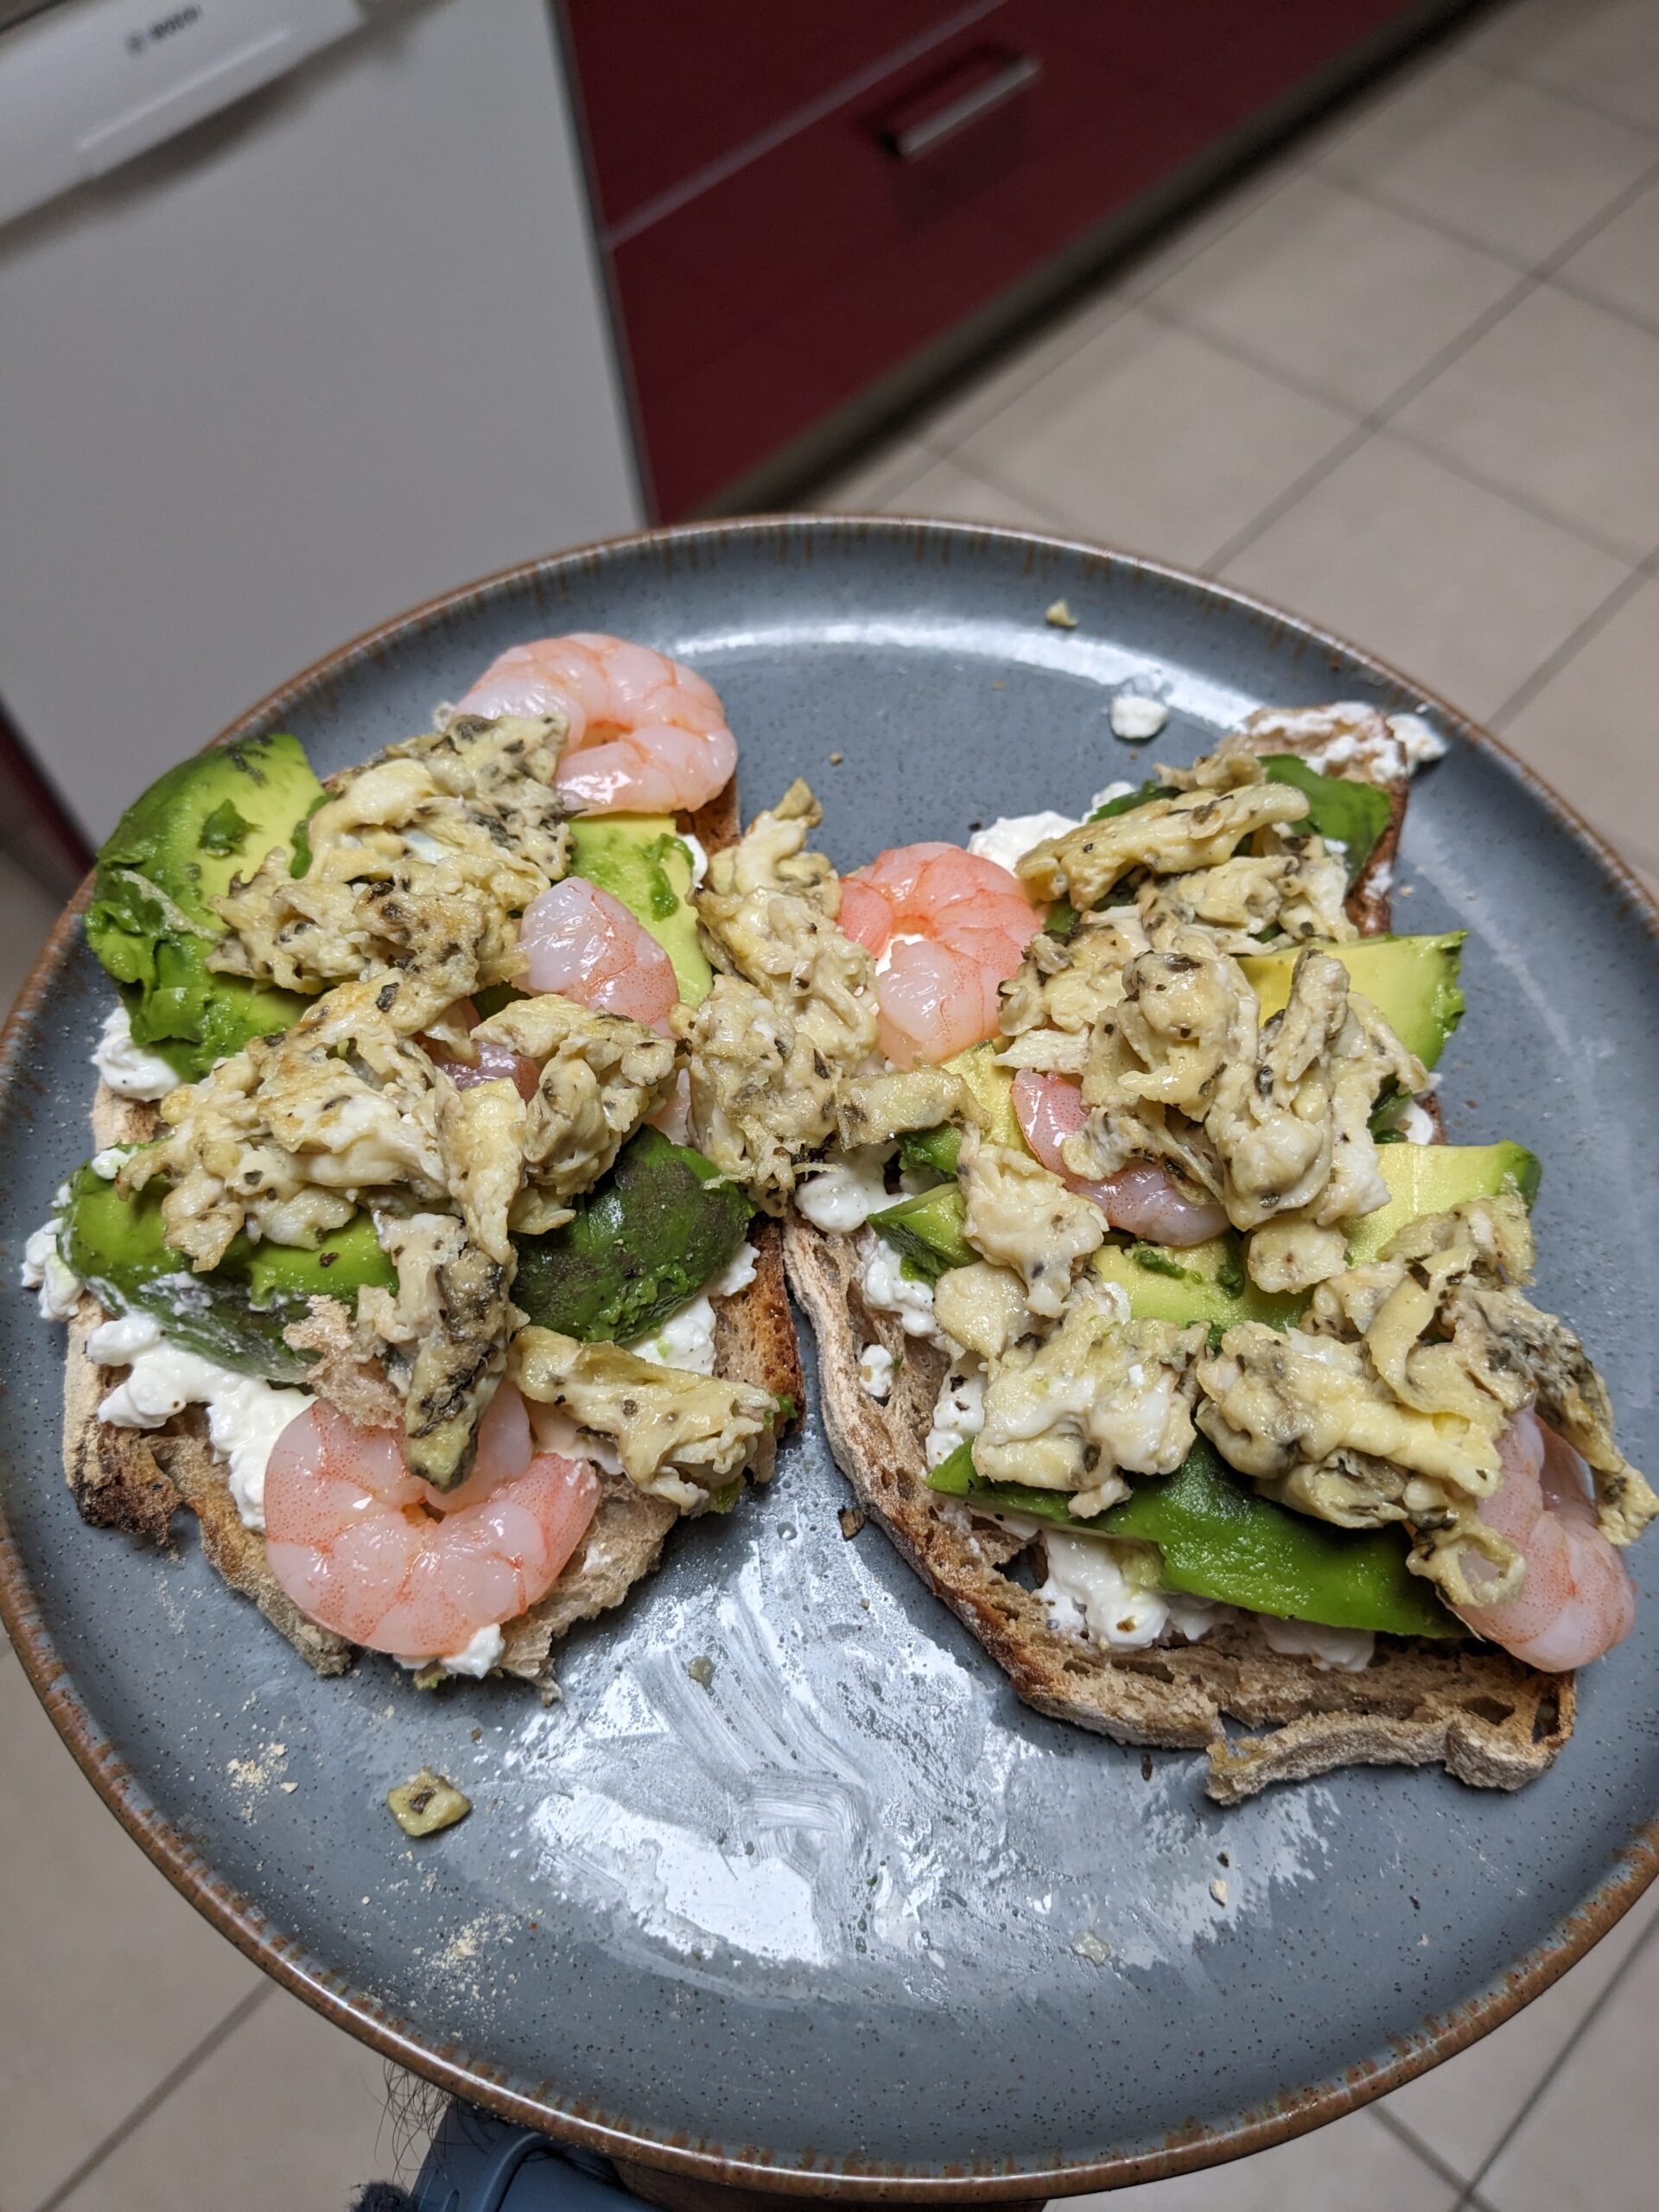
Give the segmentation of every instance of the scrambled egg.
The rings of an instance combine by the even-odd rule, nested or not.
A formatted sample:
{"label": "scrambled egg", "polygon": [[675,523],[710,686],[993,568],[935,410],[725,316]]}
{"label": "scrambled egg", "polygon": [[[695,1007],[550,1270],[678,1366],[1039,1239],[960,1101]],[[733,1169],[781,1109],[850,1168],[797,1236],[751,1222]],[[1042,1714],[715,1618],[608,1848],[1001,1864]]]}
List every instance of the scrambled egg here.
{"label": "scrambled egg", "polygon": [[719,968],[760,989],[832,1071],[851,1071],[868,1058],[876,1041],[873,956],[835,925],[840,903],[840,882],[826,857],[804,850],[806,834],[822,820],[822,808],[805,782],[797,779],[774,810],[760,814],[738,844],[711,857],[707,884],[696,896],[699,923],[711,957]]}
{"label": "scrambled egg", "polygon": [[416,1044],[397,1033],[384,1006],[385,988],[366,982],[337,986],[283,1036],[257,1040],[163,1103],[169,1135],[124,1164],[124,1188],[138,1188],[157,1173],[169,1179],[162,1209],[168,1240],[200,1272],[215,1267],[237,1234],[308,1246],[368,1203],[400,1271],[398,1296],[371,1295],[364,1309],[390,1345],[410,1347],[389,1370],[405,1396],[405,1447],[411,1469],[443,1488],[464,1471],[475,1427],[504,1364],[516,1254],[510,1230],[539,1230],[570,1218],[566,1198],[589,1186],[609,1168],[621,1143],[667,1096],[674,1078],[675,1047],[640,1025],[552,995],[517,1001],[474,1033],[542,1062],[537,1090],[527,1103],[505,1079],[461,1089]]}
{"label": "scrambled egg", "polygon": [[1103,1016],[1123,1000],[1123,973],[1129,963],[1150,950],[1151,940],[1134,908],[1116,908],[1083,916],[1065,939],[1040,931],[1031,941],[1020,971],[1003,988],[1000,1027],[1007,1042],[1001,1057],[1006,1065],[1038,1067],[1050,1072],[1082,1073],[1090,1033]]}
{"label": "scrambled egg", "polygon": [[[1230,788],[1183,790],[1103,821],[1089,822],[1058,838],[1044,841],[1020,859],[1016,871],[1034,899],[1067,898],[1079,910],[1097,907],[1125,877],[1142,868],[1159,875],[1179,876],[1228,861],[1243,842],[1262,830],[1306,816],[1306,798],[1288,786],[1238,777]],[[1258,762],[1244,761],[1257,780],[1263,775]]]}
{"label": "scrambled egg", "polygon": [[1072,1493],[1071,1510],[1080,1517],[1090,1517],[1128,1494],[1121,1471],[1166,1475],[1179,1466],[1193,1442],[1192,1361],[1205,1338],[1201,1324],[1183,1329],[1166,1322],[1119,1320],[1119,1306],[1107,1288],[1086,1275],[1078,1281],[1053,1332],[1040,1343],[1016,1344],[989,1364],[983,1400],[984,1420],[974,1446],[975,1467],[986,1478]]}
{"label": "scrambled egg", "polygon": [[[841,1082],[872,1059],[877,1038],[872,956],[836,926],[841,886],[828,859],[804,849],[807,832],[822,819],[822,809],[805,783],[797,780],[774,810],[760,814],[737,845],[711,857],[709,881],[696,900],[704,942],[720,973],[700,1007],[676,1010],[676,1031],[689,1046],[692,1128],[699,1147],[768,1211],[781,1211],[803,1159],[838,1133]],[[868,1142],[883,1132],[861,1126],[852,1141]]]}
{"label": "scrambled egg", "polygon": [[963,1133],[957,1173],[965,1203],[963,1234],[985,1259],[1014,1270],[1025,1283],[1025,1301],[1033,1313],[1052,1318],[1062,1312],[1077,1267],[1103,1243],[1107,1224],[1101,1207],[1074,1192],[1027,1154],[983,1141],[976,1129]]}
{"label": "scrambled egg", "polygon": [[999,1359],[1016,1343],[1039,1325],[1027,1301],[1025,1283],[1014,1269],[982,1261],[970,1265],[947,1269],[934,1286],[933,1309],[936,1324],[950,1340],[987,1363]]}
{"label": "scrambled egg", "polygon": [[687,1509],[697,1510],[746,1464],[757,1438],[770,1427],[777,1411],[772,1395],[760,1388],[658,1365],[608,1343],[583,1343],[543,1328],[530,1326],[519,1330],[512,1347],[512,1376],[527,1399],[563,1408],[577,1427],[613,1439],[624,1471],[642,1490]]}
{"label": "scrambled egg", "polygon": [[187,1255],[198,1273],[214,1268],[238,1232],[290,1245],[314,1246],[324,1233],[348,1221],[366,1194],[398,1189],[427,1204],[448,1196],[448,1179],[438,1131],[438,1081],[426,1054],[393,1030],[372,982],[357,982],[331,991],[283,1035],[254,1040],[198,1083],[171,1092],[160,1109],[169,1132],[160,1142],[129,1155],[117,1180],[124,1190],[137,1190],[159,1173],[169,1179],[162,1207],[168,1245]]}
{"label": "scrambled egg", "polygon": [[[588,1188],[610,1168],[623,1141],[667,1099],[675,1080],[676,1054],[672,1042],[627,1018],[587,1008],[557,994],[515,1000],[472,1032],[476,1044],[495,1043],[542,1064],[537,1089],[515,1125],[505,1097],[481,1124],[475,1156],[486,1173],[492,1146],[510,1135],[523,1164],[524,1186],[509,1202],[513,1229],[540,1235],[571,1217],[563,1200]],[[474,1085],[459,1096],[459,1108],[486,1093],[517,1093],[510,1084]],[[499,1135],[490,1125],[499,1111]]]}
{"label": "scrambled egg", "polygon": [[[1228,1460],[1283,1503],[1347,1528],[1407,1522],[1414,1532],[1414,1567],[1439,1583],[1452,1605],[1497,1603],[1519,1586],[1524,1565],[1517,1548],[1480,1520],[1478,1504],[1500,1481],[1499,1438],[1512,1417],[1529,1403],[1581,1453],[1595,1474],[1600,1525],[1611,1541],[1628,1543],[1659,1510],[1659,1498],[1616,1449],[1605,1384],[1570,1330],[1531,1305],[1516,1285],[1530,1274],[1533,1239],[1522,1200],[1513,1194],[1470,1203],[1407,1225],[1378,1262],[1340,1274],[1315,1290],[1306,1326],[1281,1333],[1252,1323],[1230,1328],[1218,1352],[1198,1362],[1198,1423]],[[1499,1572],[1475,1594],[1461,1563],[1472,1549]]]}
{"label": "scrambled egg", "polygon": [[1262,1028],[1255,997],[1238,965],[1199,928],[1160,924],[1154,948],[1124,968],[1122,1000],[1096,1020],[1083,1072],[1085,1128],[1063,1147],[1067,1166],[1078,1176],[1098,1180],[1139,1156],[1158,1159],[1220,1201],[1235,1227],[1252,1231],[1247,1261],[1253,1281],[1273,1292],[1300,1290],[1341,1268],[1345,1252],[1341,1224],[1387,1202],[1368,1122],[1378,1095],[1392,1083],[1408,1093],[1422,1089],[1427,1074],[1363,997],[1351,991],[1346,970],[1332,956],[1310,949],[1298,957],[1287,1006]]}
{"label": "scrambled egg", "polygon": [[368,766],[329,779],[329,798],[306,825],[311,862],[303,876],[292,876],[284,850],[270,852],[251,880],[237,879],[217,906],[228,928],[211,957],[213,967],[303,992],[392,970],[397,988],[385,1008],[402,1033],[412,1034],[481,985],[509,980],[520,968],[515,917],[566,869],[568,830],[551,782],[564,732],[556,719],[459,717],[443,731],[392,747]]}

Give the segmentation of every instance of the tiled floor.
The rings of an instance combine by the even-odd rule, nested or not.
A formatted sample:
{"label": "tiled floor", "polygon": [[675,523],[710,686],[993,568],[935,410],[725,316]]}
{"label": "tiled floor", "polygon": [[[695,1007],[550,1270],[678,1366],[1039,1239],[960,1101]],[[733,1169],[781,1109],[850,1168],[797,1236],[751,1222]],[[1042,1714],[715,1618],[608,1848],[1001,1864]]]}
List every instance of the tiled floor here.
{"label": "tiled floor", "polygon": [[[1659,0],[1525,0],[1483,15],[1462,35],[1325,124],[826,490],[817,504],[1031,523],[1130,546],[1235,579],[1363,639],[1489,721],[1570,796],[1659,885]],[[378,2063],[264,1982],[181,1904],[124,1838],[57,1746],[11,1656],[0,1647],[0,2205],[7,2212],[198,2212],[232,2201],[246,2212],[338,2212],[352,2183],[392,2167],[398,2140]],[[1124,2209],[1418,2212],[1637,2212],[1656,2202],[1659,2106],[1648,2087],[1652,2020],[1659,2011],[1659,1894],[1552,1991],[1484,2044],[1369,2111],[1249,2163],[1120,2196]],[[0,872],[0,997],[10,994],[50,916],[32,887]]]}

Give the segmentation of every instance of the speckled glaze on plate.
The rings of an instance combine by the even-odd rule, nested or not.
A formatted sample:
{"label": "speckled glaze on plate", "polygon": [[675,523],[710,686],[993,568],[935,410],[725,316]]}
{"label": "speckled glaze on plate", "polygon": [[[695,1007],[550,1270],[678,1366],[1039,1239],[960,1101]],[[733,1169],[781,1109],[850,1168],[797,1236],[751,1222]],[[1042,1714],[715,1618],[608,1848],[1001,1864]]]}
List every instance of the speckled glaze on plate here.
{"label": "speckled glaze on plate", "polygon": [[[61,1338],[15,1289],[0,1295],[0,1605],[38,1691],[105,1798],[181,1890],[251,1956],[332,2018],[435,2080],[563,2136],[710,2178],[808,2193],[994,2198],[1100,2188],[1236,2156],[1332,2117],[1471,2041],[1557,1975],[1627,1908],[1656,1870],[1659,1548],[1636,1554],[1649,1599],[1630,1643],[1583,1680],[1577,1736],[1552,1772],[1516,1798],[1465,1789],[1439,1772],[1350,1771],[1224,1813],[1204,1799],[1198,1757],[1128,1751],[1037,1717],[873,1529],[846,1542],[835,1516],[846,1497],[815,1418],[740,1513],[682,1530],[659,1576],[564,1650],[562,1705],[469,1682],[425,1696],[381,1660],[323,1683],[204,1567],[185,1514],[171,1557],[80,1526],[57,1469]],[[455,594],[342,651],[253,711],[232,734],[292,728],[325,773],[416,730],[506,643],[588,627],[645,639],[706,674],[727,702],[750,812],[804,773],[825,798],[827,850],[850,867],[893,841],[955,838],[996,814],[1080,809],[1098,785],[1201,751],[1253,704],[1359,696],[1398,711],[1423,695],[1365,655],[1214,584],[1080,545],[956,524],[818,518],[714,524],[581,550]],[[1468,1014],[1446,1057],[1442,1096],[1453,1140],[1516,1137],[1542,1155],[1541,1296],[1575,1319],[1609,1374],[1631,1458],[1655,1465],[1656,1189],[1644,1147],[1659,1081],[1654,914],[1611,856],[1530,775],[1446,708],[1427,703],[1451,755],[1418,782],[1399,872],[1402,928],[1468,930]],[[0,1183],[8,1270],[87,1141],[91,1047],[110,995],[70,912],[37,969],[3,1040]],[[460,1828],[412,1846],[384,1811],[383,1792],[426,1764],[447,1771],[477,1805]],[[1109,700],[1124,682],[1165,696],[1173,716],[1156,743],[1132,750],[1109,734]],[[1078,627],[1044,622],[1064,595]]]}

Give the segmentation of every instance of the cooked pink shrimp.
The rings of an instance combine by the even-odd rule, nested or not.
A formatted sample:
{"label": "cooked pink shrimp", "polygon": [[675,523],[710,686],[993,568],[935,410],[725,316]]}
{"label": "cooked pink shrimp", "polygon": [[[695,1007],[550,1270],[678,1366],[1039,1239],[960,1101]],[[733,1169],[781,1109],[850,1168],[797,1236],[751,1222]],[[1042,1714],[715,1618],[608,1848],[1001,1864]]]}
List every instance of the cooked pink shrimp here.
{"label": "cooked pink shrimp", "polygon": [[585,1535],[599,1501],[599,1483],[589,1463],[533,1450],[527,1411],[516,1387],[502,1384],[480,1425],[476,1462],[466,1482],[443,1496],[409,1472],[395,1432],[357,1428],[325,1402],[318,1401],[284,1428],[270,1454],[265,1486],[267,1554],[276,1581],[305,1615],[359,1645],[397,1655],[453,1655],[461,1652],[479,1631],[514,1619],[545,1595]]}
{"label": "cooked pink shrimp", "polygon": [[996,1033],[999,1009],[998,986],[1015,973],[1041,918],[1014,875],[1001,865],[946,843],[929,842],[889,850],[843,880],[839,925],[878,957],[879,1039],[883,1051],[900,1068],[941,1062]]}
{"label": "cooked pink shrimp", "polygon": [[[1516,1416],[1499,1440],[1503,1478],[1497,1491],[1480,1503],[1479,1518],[1517,1545],[1525,1560],[1524,1578],[1514,1595],[1492,1605],[1459,1608],[1466,1624],[1525,1662],[1543,1671],[1568,1671],[1602,1656],[1628,1635],[1635,1616],[1636,1590],[1621,1557],[1598,1527],[1589,1472],[1571,1446],[1529,1410]],[[1477,1586],[1498,1573],[1489,1562],[1465,1553],[1465,1573]]]}
{"label": "cooked pink shrimp", "polygon": [[736,747],[717,695],[702,677],[652,649],[602,633],[576,633],[517,645],[503,652],[459,702],[459,711],[482,715],[563,714],[569,731],[555,778],[556,789],[571,805],[590,812],[657,813],[699,808],[724,787],[736,766]]}
{"label": "cooked pink shrimp", "polygon": [[616,898],[585,878],[571,875],[539,894],[524,912],[518,925],[518,943],[528,957],[528,967],[518,981],[530,992],[561,994],[591,1007],[628,1017],[667,1034],[667,1016],[680,997],[669,954],[632,912]]}
{"label": "cooked pink shrimp", "polygon": [[1086,1116],[1080,1085],[1070,1077],[1021,1069],[1014,1080],[1014,1103],[1027,1144],[1040,1162],[1103,1208],[1112,1226],[1135,1236],[1167,1246],[1187,1248],[1224,1233],[1229,1224],[1224,1210],[1213,1202],[1186,1194],[1159,1162],[1134,1160],[1108,1178],[1095,1182],[1075,1175],[1066,1165],[1061,1147],[1066,1139],[1080,1131]]}
{"label": "cooked pink shrimp", "polygon": [[[444,1067],[459,1090],[503,1078],[513,1081],[521,1096],[527,1100],[535,1095],[541,1071],[535,1060],[487,1039],[474,1048],[475,1058],[470,1061],[461,1059],[448,1044],[425,1034],[418,1039],[435,1063]],[[472,1000],[457,1001],[448,1011],[448,1019],[459,1022],[469,1032],[477,1026],[480,1017]]]}

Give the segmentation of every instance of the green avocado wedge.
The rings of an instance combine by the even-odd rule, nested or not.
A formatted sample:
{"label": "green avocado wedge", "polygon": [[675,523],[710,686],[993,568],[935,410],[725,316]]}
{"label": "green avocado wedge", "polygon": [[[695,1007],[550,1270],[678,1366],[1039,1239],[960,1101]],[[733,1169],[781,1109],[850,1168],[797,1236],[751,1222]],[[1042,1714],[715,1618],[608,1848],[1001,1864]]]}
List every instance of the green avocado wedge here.
{"label": "green avocado wedge", "polygon": [[237,874],[251,875],[271,849],[294,849],[294,836],[323,793],[296,739],[276,734],[199,753],[168,772],[131,804],[98,855],[93,893],[86,919],[87,943],[122,992],[136,1041],[164,1057],[183,1078],[193,1079],[252,1038],[288,1028],[308,1002],[299,995],[213,970],[207,957],[225,927],[211,904]]}
{"label": "green avocado wedge", "polygon": [[1224,1328],[1241,1320],[1256,1320],[1281,1329],[1289,1326],[1306,1307],[1304,1295],[1268,1294],[1251,1283],[1245,1272],[1241,1238],[1232,1232],[1188,1248],[1167,1248],[1134,1239],[1108,1242],[1089,1262],[1096,1275],[1126,1292],[1133,1319],[1162,1320],[1183,1326],[1198,1320]]}
{"label": "green avocado wedge", "polygon": [[1288,1000],[1295,963],[1302,952],[1312,950],[1331,954],[1348,970],[1351,987],[1372,1002],[1404,1046],[1432,1071],[1465,1008],[1459,978],[1461,952],[1466,932],[1456,931],[1436,936],[1376,936],[1327,944],[1291,945],[1243,957],[1239,963],[1257,994],[1263,1022],[1281,1010]]}
{"label": "green avocado wedge", "polygon": [[930,1488],[994,1512],[1022,1514],[1075,1535],[1128,1538],[1154,1545],[1160,1555],[1160,1586],[1286,1619],[1408,1636],[1447,1637],[1467,1633],[1423,1580],[1408,1571],[1407,1538],[1398,1528],[1361,1531],[1343,1530],[1273,1503],[1225,1465],[1206,1440],[1199,1437],[1174,1475],[1136,1479],[1131,1497],[1087,1522],[1071,1516],[1066,1494],[982,1480],[973,1468],[970,1443],[961,1446],[928,1477]]}
{"label": "green avocado wedge", "polygon": [[690,900],[693,868],[692,855],[670,816],[619,816],[581,817],[570,822],[570,871],[595,883],[629,909],[666,950],[674,968],[683,1002],[697,1005],[711,988],[712,970],[699,939],[695,910]]}
{"label": "green avocado wedge", "polygon": [[314,1249],[235,1239],[217,1268],[194,1274],[185,1257],[166,1246],[161,1203],[164,1185],[158,1177],[137,1195],[126,1196],[88,1164],[73,1173],[57,1233],[60,1255],[110,1312],[138,1311],[152,1314],[179,1344],[233,1369],[283,1382],[302,1382],[309,1363],[284,1343],[283,1332],[289,1323],[307,1318],[312,1296],[331,1296],[351,1306],[359,1288],[372,1285],[396,1290],[397,1273],[379,1245],[365,1211],[323,1237]]}
{"label": "green avocado wedge", "polygon": [[723,1179],[707,1158],[647,1127],[629,1139],[609,1174],[575,1203],[575,1218],[543,1237],[515,1237],[519,1257],[512,1297],[532,1322],[585,1341],[629,1340],[661,1324],[727,1264],[741,1244],[753,1210],[743,1191]]}
{"label": "green avocado wedge", "polygon": [[1379,1256],[1391,1238],[1409,1222],[1479,1198],[1497,1196],[1512,1184],[1530,1210],[1541,1184],[1541,1166],[1535,1154],[1517,1143],[1507,1141],[1486,1146],[1391,1145],[1378,1150],[1378,1166],[1390,1193],[1389,1204],[1355,1223],[1349,1237],[1349,1265],[1360,1266]]}

